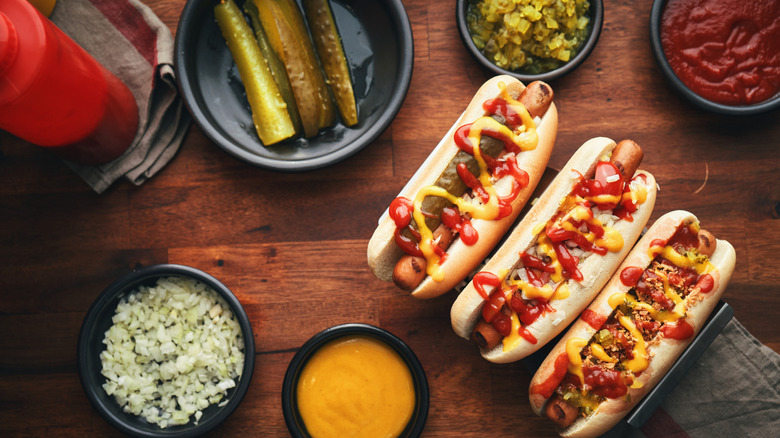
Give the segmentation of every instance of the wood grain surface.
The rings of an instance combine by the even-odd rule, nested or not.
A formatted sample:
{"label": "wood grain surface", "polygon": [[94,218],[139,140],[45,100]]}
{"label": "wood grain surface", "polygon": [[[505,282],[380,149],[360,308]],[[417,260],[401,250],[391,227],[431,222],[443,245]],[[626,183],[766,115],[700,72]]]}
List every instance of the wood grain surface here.
{"label": "wood grain surface", "polygon": [[[374,324],[396,333],[414,349],[428,374],[432,405],[424,436],[552,436],[554,427],[531,412],[526,396],[531,373],[520,363],[497,365],[483,361],[471,344],[452,333],[448,314],[454,294],[422,302],[373,277],[366,264],[366,246],[378,218],[488,77],[466,51],[455,29],[455,1],[404,0],[414,34],[414,76],[403,106],[388,130],[360,153],[330,168],[299,174],[277,173],[256,168],[232,158],[208,140],[194,124],[177,156],[163,171],[139,188],[122,181],[98,196],[56,156],[0,132],[0,436],[114,436],[119,434],[92,409],[81,388],[76,371],[76,343],[80,325],[91,303],[108,284],[137,267],[169,262],[192,266],[209,272],[233,290],[248,311],[254,329],[257,357],[252,386],[239,409],[211,436],[287,436],[280,403],[283,374],[298,347],[317,332],[336,323],[359,322]],[[735,309],[735,317],[760,341],[780,352],[780,263],[776,262],[780,248],[780,112],[739,119],[705,113],[686,103],[670,89],[652,58],[648,30],[651,2],[605,1],[604,31],[591,57],[572,74],[553,82],[560,119],[558,138],[549,166],[559,169],[578,146],[591,137],[632,138],[645,148],[643,168],[653,173],[661,186],[652,220],[672,209],[686,209],[697,215],[706,228],[735,246],[739,261],[724,299]],[[185,0],[144,0],[174,33]]]}

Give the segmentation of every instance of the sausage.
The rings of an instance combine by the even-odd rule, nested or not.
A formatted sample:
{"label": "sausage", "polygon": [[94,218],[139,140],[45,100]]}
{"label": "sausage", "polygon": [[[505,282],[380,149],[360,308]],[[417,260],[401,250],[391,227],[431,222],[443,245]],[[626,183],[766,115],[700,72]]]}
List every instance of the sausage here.
{"label": "sausage", "polygon": [[[426,275],[427,262],[425,258],[419,256],[403,255],[396,264],[393,273],[393,280],[396,285],[403,290],[412,290],[418,286],[423,280]],[[450,246],[454,238],[454,232],[442,223],[434,230],[433,235],[434,240],[438,246],[445,250]]]}
{"label": "sausage", "polygon": [[480,320],[475,327],[473,334],[473,339],[479,348],[489,350],[494,348],[499,345],[503,337],[493,326],[493,325],[483,320]]}
{"label": "sausage", "polygon": [[547,110],[553,100],[553,89],[547,84],[540,81],[534,81],[527,86],[520,95],[518,100],[524,105],[532,117],[541,117]]}
{"label": "sausage", "polygon": [[451,245],[453,241],[455,236],[453,230],[443,224],[441,224],[434,230],[433,234],[434,242],[441,248],[446,250]]}
{"label": "sausage", "polygon": [[[643,150],[636,142],[627,139],[619,142],[612,151],[610,158],[610,162],[618,169],[625,180],[629,180],[634,174],[638,168],[643,158]],[[585,179],[590,179],[594,178],[596,169],[598,162],[594,162],[593,164],[584,175]]]}
{"label": "sausage", "polygon": [[643,152],[641,147],[635,142],[631,140],[621,140],[616,146],[612,152],[610,161],[622,174],[625,179],[630,179],[636,171],[643,158]]}
{"label": "sausage", "polygon": [[[402,256],[396,264],[393,273],[393,281],[400,289],[413,291],[425,278],[426,264],[425,258],[420,257]],[[553,101],[553,92],[551,87],[542,81],[534,81],[522,90],[517,99],[526,107],[532,117],[543,116]],[[445,188],[451,193],[459,195],[465,192],[466,186],[457,178],[455,169],[458,162],[465,160],[474,160],[468,153],[460,152],[463,158],[456,157],[445,172],[453,175],[446,178],[442,176],[437,180],[436,185]],[[439,239],[438,246],[445,250],[449,247],[455,236],[453,231],[439,223],[433,234],[435,239]],[[423,206],[426,211],[435,213],[440,211],[447,204],[443,197],[428,197],[424,202]],[[503,143],[487,136],[481,140],[494,143],[489,155],[500,155],[500,151],[492,151],[497,147],[503,150]],[[462,185],[461,190],[454,189],[449,186],[456,184],[452,179],[457,179],[457,183]],[[476,173],[476,160],[474,165]]]}
{"label": "sausage", "polygon": [[708,257],[711,257],[714,253],[717,246],[717,241],[713,234],[706,230],[700,229],[698,233],[698,246],[697,248],[699,253]]}
{"label": "sausage", "polygon": [[410,255],[406,254],[397,263],[393,271],[393,282],[400,288],[404,290],[413,290],[423,280],[426,275],[426,267],[427,263],[424,257]]}
{"label": "sausage", "polygon": [[553,421],[558,427],[563,428],[569,427],[577,418],[579,415],[579,408],[566,403],[560,396],[556,396],[547,403],[545,410],[545,415]]}

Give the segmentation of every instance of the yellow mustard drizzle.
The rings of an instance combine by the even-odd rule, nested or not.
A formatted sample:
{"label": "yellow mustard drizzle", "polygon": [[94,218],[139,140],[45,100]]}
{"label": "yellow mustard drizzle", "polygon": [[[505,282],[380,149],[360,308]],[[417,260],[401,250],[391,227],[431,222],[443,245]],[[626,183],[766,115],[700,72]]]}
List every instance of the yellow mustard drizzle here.
{"label": "yellow mustard drizzle", "polygon": [[[516,289],[521,290],[524,296],[528,299],[543,299],[547,301],[551,301],[555,299],[564,299],[568,297],[570,293],[568,286],[564,283],[560,283],[554,290],[550,284],[546,284],[540,288],[520,279],[505,279],[509,270],[502,270],[500,275],[501,281],[501,291],[507,301],[511,300],[513,291]],[[504,351],[509,351],[525,339],[520,336],[519,331],[522,325],[516,312],[512,311],[511,316],[512,328],[509,336],[503,338],[502,342]]]}
{"label": "yellow mustard drizzle", "polygon": [[655,259],[658,255],[662,253],[665,247],[663,246],[656,246],[652,245],[652,241],[651,244],[648,249],[647,253],[650,259]]}
{"label": "yellow mustard drizzle", "polygon": [[516,128],[512,137],[513,141],[521,150],[526,151],[535,149],[538,143],[538,133],[533,119],[525,106],[520,102],[511,96],[504,83],[499,83],[501,97],[507,102],[508,107],[520,116],[522,124]]}
{"label": "yellow mustard drizzle", "polygon": [[[536,299],[541,298],[548,301],[553,297],[556,292],[549,284],[546,284],[540,288],[520,279],[506,280],[507,289],[511,290],[516,288],[521,290],[527,299]],[[511,294],[507,299],[508,301],[511,297]]]}
{"label": "yellow mustard drizzle", "polygon": [[612,295],[608,298],[608,303],[613,310],[618,306],[623,303],[627,300],[628,296],[626,293],[616,293]]}
{"label": "yellow mustard drizzle", "polygon": [[532,235],[535,236],[539,235],[545,228],[547,223],[539,222],[532,229]]}
{"label": "yellow mustard drizzle", "polygon": [[511,330],[509,335],[503,338],[502,343],[503,347],[503,351],[508,351],[512,349],[524,340],[523,339],[520,334],[521,323],[518,316],[515,312],[512,312],[511,319]]}
{"label": "yellow mustard drizzle", "polygon": [[681,318],[685,316],[685,303],[683,298],[673,290],[670,284],[667,276],[661,272],[655,273],[662,279],[664,292],[665,296],[671,300],[675,305],[674,309],[669,313],[676,316],[675,320]]}
{"label": "yellow mustard drizzle", "polygon": [[677,267],[682,268],[693,269],[700,275],[714,271],[716,268],[709,260],[697,261],[691,259],[679,253],[671,246],[666,246],[661,250],[660,255],[671,262]]}
{"label": "yellow mustard drizzle", "polygon": [[480,144],[483,130],[487,129],[499,131],[508,137],[519,148],[523,151],[529,151],[536,148],[538,141],[538,135],[534,121],[523,104],[510,96],[506,89],[506,84],[500,81],[499,86],[501,95],[511,109],[518,113],[523,123],[513,131],[506,126],[499,123],[488,115],[484,115],[472,123],[468,136],[473,149],[473,155],[479,167],[479,180],[489,197],[488,204],[480,204],[469,202],[463,198],[454,196],[443,188],[433,185],[422,188],[415,197],[413,215],[421,237],[419,247],[427,263],[426,272],[434,281],[442,281],[445,275],[441,268],[441,257],[434,251],[433,232],[427,225],[421,208],[423,200],[428,196],[436,196],[445,198],[457,206],[462,214],[467,213],[474,219],[495,220],[499,213],[499,203],[498,196],[486,163],[482,155]]}
{"label": "yellow mustard drizzle", "polygon": [[570,295],[570,291],[568,287],[568,284],[564,283],[560,283],[556,289],[552,299],[565,299],[569,297]]}
{"label": "yellow mustard drizzle", "polygon": [[619,203],[622,198],[620,195],[600,194],[601,195],[589,196],[585,198],[585,199],[594,203],[595,204],[615,204]]}
{"label": "yellow mustard drizzle", "polygon": [[635,374],[646,369],[649,364],[649,356],[647,352],[647,344],[642,335],[630,318],[624,315],[620,315],[618,318],[618,322],[629,331],[634,339],[633,358],[622,361],[624,368],[634,373]]}
{"label": "yellow mustard drizzle", "polygon": [[591,343],[591,351],[594,356],[598,359],[604,362],[614,363],[618,360],[608,355],[604,349],[600,344],[596,343]]}
{"label": "yellow mustard drizzle", "polygon": [[646,201],[647,195],[647,188],[643,185],[637,183],[637,187],[633,187],[627,192],[622,194],[621,202],[629,200],[636,205],[642,204]]}
{"label": "yellow mustard drizzle", "polygon": [[[568,211],[555,222],[565,230],[579,234],[592,244],[597,247],[606,249],[611,252],[616,252],[621,250],[624,244],[623,239],[619,232],[610,227],[605,226],[603,223],[593,216],[592,211],[586,206],[581,203],[582,198],[576,195],[570,195],[565,199],[561,208]],[[582,231],[571,222],[584,222],[592,226],[601,228],[605,231],[599,239],[592,231]]]}
{"label": "yellow mustard drizzle", "polygon": [[567,367],[568,368],[568,372],[578,377],[583,386],[585,383],[584,375],[582,367],[582,359],[580,355],[581,351],[587,344],[587,340],[577,338],[573,338],[567,341],[565,350],[569,360]]}
{"label": "yellow mustard drizzle", "polygon": [[649,304],[637,301],[633,296],[625,293],[616,293],[611,296],[608,301],[610,306],[614,309],[625,301],[629,307],[642,309],[646,310],[651,317],[657,321],[667,323],[677,321],[685,316],[684,309],[684,305],[679,312],[677,306],[673,311],[663,310],[659,310],[650,305]]}
{"label": "yellow mustard drizzle", "polygon": [[562,274],[563,268],[559,261],[556,253],[549,238],[546,233],[542,232],[537,239],[537,250],[547,256],[550,260],[548,264],[550,266],[554,269],[554,272],[550,274],[550,279],[556,283],[563,281],[563,276]]}

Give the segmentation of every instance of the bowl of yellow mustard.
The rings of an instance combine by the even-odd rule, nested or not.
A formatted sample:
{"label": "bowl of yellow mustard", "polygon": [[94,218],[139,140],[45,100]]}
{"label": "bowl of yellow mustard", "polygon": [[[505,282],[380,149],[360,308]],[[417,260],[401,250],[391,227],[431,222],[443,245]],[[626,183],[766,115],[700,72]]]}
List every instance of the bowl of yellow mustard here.
{"label": "bowl of yellow mustard", "polygon": [[386,330],[367,324],[343,324],[325,329],[308,340],[299,350],[289,364],[283,383],[282,404],[285,421],[292,437],[336,437],[353,436],[418,437],[425,426],[429,404],[429,393],[425,372],[413,351],[399,338]]}
{"label": "bowl of yellow mustard", "polygon": [[550,81],[570,73],[585,61],[597,44],[603,24],[603,0],[457,0],[456,15],[458,30],[465,47],[484,68],[496,74],[508,74],[524,82],[536,80]]}

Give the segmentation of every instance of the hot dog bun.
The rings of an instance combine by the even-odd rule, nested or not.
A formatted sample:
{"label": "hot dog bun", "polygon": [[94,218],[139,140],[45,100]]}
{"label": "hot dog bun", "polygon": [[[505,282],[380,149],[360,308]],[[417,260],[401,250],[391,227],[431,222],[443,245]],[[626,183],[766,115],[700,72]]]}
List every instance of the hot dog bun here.
{"label": "hot dog bun", "polygon": [[[438,281],[426,275],[420,284],[411,291],[411,295],[417,298],[433,298],[450,290],[467,276],[489,253],[512,224],[533,191],[545,169],[550,156],[557,132],[557,111],[552,101],[552,90],[544,83],[543,91],[549,92],[542,113],[538,115],[529,110],[534,119],[538,140],[533,150],[525,150],[516,154],[518,167],[528,173],[528,183],[512,202],[512,214],[499,220],[472,219],[471,223],[478,234],[478,241],[472,245],[466,245],[457,236],[446,251],[447,255],[440,267],[444,278]],[[470,104],[403,189],[398,196],[413,200],[421,190],[434,184],[460,150],[454,139],[456,131],[465,124],[472,123],[486,114],[483,104],[489,99],[502,96],[502,88],[506,89],[516,99],[526,87],[516,79],[505,75],[491,78],[478,90]],[[396,264],[405,254],[395,241],[396,224],[387,211],[382,216],[367,248],[368,265],[377,278],[391,282]],[[500,197],[512,191],[513,177],[506,176],[493,183]]]}
{"label": "hot dog bun", "polygon": [[[569,325],[600,291],[639,237],[653,209],[656,193],[656,182],[651,174],[638,169],[633,175],[625,176],[635,184],[641,185],[646,191],[646,197],[633,214],[633,221],[613,218],[610,227],[622,236],[623,246],[617,251],[608,251],[604,255],[591,253],[578,262],[584,280],[563,279],[569,290],[569,297],[550,300],[548,304],[553,311],[547,311],[530,325],[523,325],[538,342],[533,343],[524,339],[508,348],[500,343],[494,348],[481,348],[481,354],[489,361],[503,363],[519,360],[537,350],[556,336]],[[502,277],[516,269],[520,263],[520,253],[538,244],[538,235],[544,230],[543,226],[556,215],[574,189],[582,175],[592,174],[597,162],[611,155],[617,144],[609,138],[599,137],[588,141],[579,148],[511,234],[481,271]],[[454,332],[465,339],[471,339],[477,323],[482,321],[482,310],[486,300],[479,291],[476,281],[472,280],[458,296],[451,309],[451,321]]]}
{"label": "hot dog bun", "polygon": [[[734,249],[727,241],[717,239],[714,251],[708,260],[712,271],[703,271],[713,279],[712,288],[708,292],[695,288],[684,300],[685,317],[681,319],[692,327],[692,332],[686,338],[678,340],[666,336],[661,332],[647,343],[647,348],[648,366],[640,371],[626,394],[615,398],[606,398],[587,416],[579,416],[568,426],[559,428],[559,433],[565,437],[595,437],[608,431],[624,417],[660,380],[695,337],[720,299],[728,283],[734,268],[736,257]],[[690,212],[678,210],[667,213],[655,222],[627,257],[605,287],[588,308],[590,322],[580,317],[553,349],[537,371],[530,384],[529,397],[533,411],[542,416],[548,403],[562,403],[561,399],[554,391],[565,378],[565,373],[569,368],[567,346],[572,340],[572,346],[578,340],[590,340],[605,324],[592,326],[594,320],[606,321],[614,311],[615,298],[610,305],[610,297],[619,297],[633,290],[634,286],[624,284],[620,274],[627,268],[648,268],[658,252],[659,241],[663,245],[677,232],[678,228],[698,223],[698,219]],[[560,368],[565,360],[567,368]],[[580,347],[575,352],[579,358]],[[556,359],[559,363],[556,375]]]}

